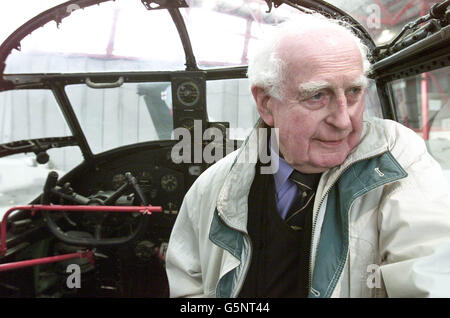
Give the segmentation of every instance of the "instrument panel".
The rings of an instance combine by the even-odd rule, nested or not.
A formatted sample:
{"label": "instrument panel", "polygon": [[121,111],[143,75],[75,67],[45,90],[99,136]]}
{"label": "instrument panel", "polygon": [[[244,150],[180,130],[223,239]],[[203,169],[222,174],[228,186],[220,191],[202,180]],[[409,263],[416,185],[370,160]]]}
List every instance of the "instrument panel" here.
{"label": "instrument panel", "polygon": [[[135,178],[150,205],[162,206],[163,213],[155,213],[150,216],[151,221],[147,232],[151,241],[159,245],[168,242],[170,233],[179,211],[185,194],[195,180],[206,167],[192,164],[176,164],[172,162],[171,157],[172,146],[159,147],[157,142],[154,146],[145,146],[128,149],[117,150],[113,153],[102,155],[94,165],[90,165],[79,171],[75,171],[71,179],[74,188],[82,195],[89,196],[99,192],[110,193],[116,191],[126,182],[125,174],[129,171]],[[127,198],[121,202],[117,201],[117,205],[133,203],[133,198]]]}
{"label": "instrument panel", "polygon": [[150,167],[142,166],[135,166],[131,168],[127,166],[125,167],[120,167],[110,172],[106,179],[109,180],[108,184],[112,190],[116,190],[126,182],[125,173],[130,171],[135,178],[149,201],[151,205],[163,205],[163,213],[177,216],[180,203],[184,194],[184,178],[183,173],[165,167],[157,166]]}
{"label": "instrument panel", "polygon": [[[68,173],[58,181],[58,186],[78,195],[101,203],[113,196],[115,205],[141,205],[142,191],[148,204],[163,207],[162,211],[143,216],[137,213],[123,214],[92,212],[72,213],[65,211],[56,212],[52,216],[57,229],[72,238],[79,239],[81,243],[74,245],[56,237],[55,244],[50,244],[43,255],[54,255],[65,254],[88,247],[83,245],[83,239],[94,238],[99,241],[113,238],[122,239],[139,231],[138,235],[123,244],[94,245],[97,255],[95,268],[88,268],[82,275],[86,278],[81,289],[76,291],[79,297],[168,297],[168,285],[164,262],[170,235],[185,194],[195,180],[208,166],[185,163],[175,164],[171,159],[172,148],[176,141],[157,141],[144,143],[112,150],[98,155],[91,161],[86,161]],[[62,271],[56,266],[41,267],[37,276],[42,284],[51,288],[41,291],[39,295],[65,295],[65,280],[51,281],[47,278]],[[48,237],[48,231],[35,231],[44,238]],[[137,181],[138,187],[130,186],[130,177],[127,173],[132,175],[133,185]],[[65,197],[51,197],[56,201]],[[115,193],[121,193],[116,198]],[[43,222],[42,229],[46,226]]]}

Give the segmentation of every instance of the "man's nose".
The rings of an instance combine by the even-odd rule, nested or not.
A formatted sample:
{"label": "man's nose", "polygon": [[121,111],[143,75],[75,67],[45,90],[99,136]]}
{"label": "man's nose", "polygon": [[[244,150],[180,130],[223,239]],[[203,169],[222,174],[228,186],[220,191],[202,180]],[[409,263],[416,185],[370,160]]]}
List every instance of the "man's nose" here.
{"label": "man's nose", "polygon": [[348,106],[346,97],[343,95],[337,97],[335,101],[334,105],[329,105],[331,106],[330,113],[327,118],[327,123],[339,129],[344,130],[348,129],[351,125],[351,120]]}

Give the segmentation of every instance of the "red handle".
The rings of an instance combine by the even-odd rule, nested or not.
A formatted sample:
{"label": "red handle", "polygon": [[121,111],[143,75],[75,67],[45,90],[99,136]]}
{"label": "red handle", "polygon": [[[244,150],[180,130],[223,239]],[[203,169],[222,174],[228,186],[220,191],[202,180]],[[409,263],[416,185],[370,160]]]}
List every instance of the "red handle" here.
{"label": "red handle", "polygon": [[32,266],[49,263],[57,262],[70,259],[81,258],[87,258],[92,265],[94,265],[94,256],[92,251],[88,250],[88,251],[54,256],[22,261],[3,264],[0,264],[0,272],[5,271],[12,270],[20,268]]}

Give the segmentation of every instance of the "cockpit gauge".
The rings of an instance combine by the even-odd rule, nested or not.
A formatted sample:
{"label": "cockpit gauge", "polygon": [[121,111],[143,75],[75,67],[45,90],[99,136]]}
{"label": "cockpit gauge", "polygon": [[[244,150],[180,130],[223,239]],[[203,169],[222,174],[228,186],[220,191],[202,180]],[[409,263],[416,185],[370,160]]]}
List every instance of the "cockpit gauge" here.
{"label": "cockpit gauge", "polygon": [[200,90],[199,85],[192,81],[187,81],[180,84],[177,89],[176,94],[178,100],[182,105],[190,107],[190,106],[194,106],[198,101],[200,97]]}
{"label": "cockpit gauge", "polygon": [[164,206],[163,213],[168,214],[174,214],[172,215],[178,214],[178,205],[172,202],[169,202]]}
{"label": "cockpit gauge", "polygon": [[162,189],[168,192],[171,192],[175,190],[178,186],[178,182],[177,178],[174,175],[170,174],[166,174],[168,175],[164,175],[161,179],[161,185]]}

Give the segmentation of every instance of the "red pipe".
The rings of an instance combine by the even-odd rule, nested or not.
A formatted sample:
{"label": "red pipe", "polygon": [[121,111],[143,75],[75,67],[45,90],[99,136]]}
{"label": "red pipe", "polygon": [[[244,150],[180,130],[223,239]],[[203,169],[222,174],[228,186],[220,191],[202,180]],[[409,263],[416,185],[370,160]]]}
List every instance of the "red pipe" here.
{"label": "red pipe", "polygon": [[421,76],[421,99],[422,121],[422,130],[423,134],[422,136],[424,140],[428,140],[429,138],[430,123],[429,122],[429,107],[428,102],[429,104],[428,95],[428,74],[424,72]]}
{"label": "red pipe", "polygon": [[[428,80],[428,73],[421,73],[421,100],[422,120],[422,124],[423,138],[426,142],[429,138],[430,127],[429,118],[429,102],[428,93],[429,89]],[[426,3],[422,0],[421,5],[421,16],[424,16],[426,13]]]}
{"label": "red pipe", "polygon": [[75,205],[71,206],[67,205],[25,205],[23,206],[18,206],[10,208],[4,215],[1,223],[0,232],[0,245],[0,254],[5,256],[7,249],[6,241],[7,223],[7,219],[10,213],[16,210],[31,210],[33,214],[36,211],[42,210],[51,211],[65,211],[98,212],[123,212],[130,213],[137,212],[150,215],[153,212],[162,212],[162,206],[107,206]]}
{"label": "red pipe", "polygon": [[241,59],[241,63],[243,64],[247,64],[248,62],[248,57],[247,59],[248,51],[248,47],[251,36],[251,31],[252,21],[251,19],[247,19],[246,32],[245,31],[244,46],[243,51]]}
{"label": "red pipe", "polygon": [[59,255],[50,257],[38,258],[38,259],[22,261],[3,264],[0,264],[0,272],[5,271],[21,268],[27,267],[56,262],[72,259],[79,258],[87,258],[92,265],[95,265],[93,252],[89,250],[87,251],[68,254]]}
{"label": "red pipe", "polygon": [[118,21],[119,10],[116,8],[114,12],[113,21],[111,28],[111,31],[109,41],[106,50],[106,55],[107,57],[112,56],[112,55],[114,48],[114,44],[116,35],[117,19]]}
{"label": "red pipe", "polygon": [[378,5],[382,13],[385,17],[391,21],[391,15],[387,9],[380,0],[375,0],[376,5]]}
{"label": "red pipe", "polygon": [[[437,80],[435,75],[432,72],[428,73],[428,74],[432,80],[438,91],[441,96],[441,97],[444,101],[445,104],[448,104],[449,102],[449,100],[446,95],[448,93],[444,93],[441,86],[440,85],[438,80]],[[449,106],[450,108],[450,105]]]}
{"label": "red pipe", "polygon": [[396,91],[397,96],[398,94],[398,98],[397,98],[399,106],[402,111],[405,124],[406,127],[411,128],[409,123],[407,109],[406,111],[405,104],[405,100],[402,92],[399,88]]}
{"label": "red pipe", "polygon": [[[400,22],[400,19],[407,11],[411,7],[415,5],[414,1],[407,3],[397,15],[395,16],[392,15],[390,18],[391,23],[389,24],[393,26],[394,26]],[[407,19],[407,18],[408,17],[404,18]]]}

